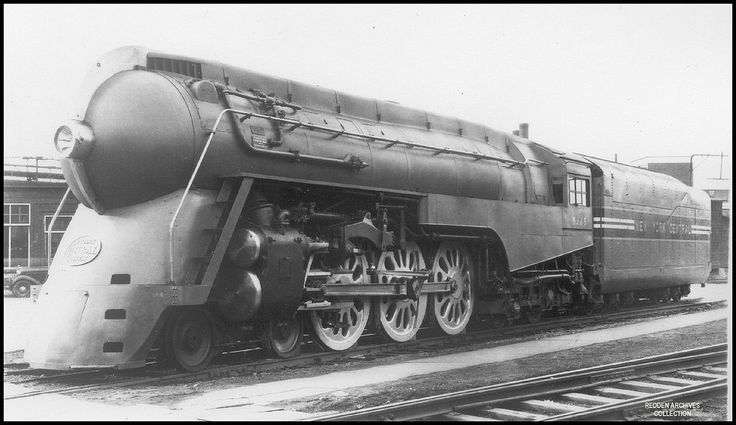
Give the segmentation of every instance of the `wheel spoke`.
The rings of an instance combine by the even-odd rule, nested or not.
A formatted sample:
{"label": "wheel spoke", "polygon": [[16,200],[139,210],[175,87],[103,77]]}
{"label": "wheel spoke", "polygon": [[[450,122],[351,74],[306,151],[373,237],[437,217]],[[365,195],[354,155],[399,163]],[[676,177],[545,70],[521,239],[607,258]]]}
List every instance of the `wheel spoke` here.
{"label": "wheel spoke", "polygon": [[446,317],[450,302],[448,297],[441,303],[440,312],[440,313],[442,317]]}

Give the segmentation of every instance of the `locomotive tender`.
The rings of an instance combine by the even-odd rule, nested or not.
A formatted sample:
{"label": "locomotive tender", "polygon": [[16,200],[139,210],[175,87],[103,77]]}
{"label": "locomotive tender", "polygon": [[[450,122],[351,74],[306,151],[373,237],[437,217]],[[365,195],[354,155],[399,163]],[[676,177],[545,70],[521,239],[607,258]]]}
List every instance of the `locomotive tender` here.
{"label": "locomotive tender", "polygon": [[129,46],[112,51],[95,64],[84,82],[75,118],[59,128],[54,139],[69,186],[81,203],[63,238],[37,302],[40,314],[31,328],[25,358],[34,368],[141,367],[154,346],[182,370],[202,370],[223,343],[255,334],[267,349],[282,358],[298,354],[305,325],[315,341],[329,350],[351,349],[366,329],[375,329],[394,341],[412,340],[422,323],[438,326],[450,335],[463,332],[471,318],[485,318],[497,326],[516,318],[534,322],[547,313],[614,305],[641,296],[669,301],[688,294],[690,283],[704,282],[709,270],[710,205],[707,195],[668,176],[583,155],[566,153],[470,122],[261,74],[226,65]]}

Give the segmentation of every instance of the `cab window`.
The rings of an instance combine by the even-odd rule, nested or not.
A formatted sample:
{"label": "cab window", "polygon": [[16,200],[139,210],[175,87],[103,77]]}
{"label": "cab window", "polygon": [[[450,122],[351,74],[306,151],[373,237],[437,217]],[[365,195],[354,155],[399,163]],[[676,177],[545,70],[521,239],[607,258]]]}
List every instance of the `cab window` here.
{"label": "cab window", "polygon": [[580,177],[570,177],[569,182],[569,196],[568,200],[570,205],[581,206],[590,206],[589,191],[589,183],[588,179]]}

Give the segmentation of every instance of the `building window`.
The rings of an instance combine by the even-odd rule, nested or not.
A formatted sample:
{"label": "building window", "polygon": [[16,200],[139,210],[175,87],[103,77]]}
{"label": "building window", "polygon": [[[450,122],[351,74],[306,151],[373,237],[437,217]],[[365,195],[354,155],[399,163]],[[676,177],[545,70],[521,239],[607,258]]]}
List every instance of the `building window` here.
{"label": "building window", "polygon": [[[53,228],[51,231],[51,258],[53,258],[63,235],[67,228],[71,220],[72,216],[68,215],[59,215],[54,222]],[[51,214],[44,216],[44,223],[45,241],[44,250],[48,256],[49,227],[53,218]]]}
{"label": "building window", "polygon": [[589,196],[589,192],[588,187],[589,183],[587,179],[578,177],[571,177],[569,181],[569,204],[579,206],[590,206]]}
{"label": "building window", "polygon": [[4,267],[30,266],[30,204],[21,204],[11,203],[9,204],[4,204]]}

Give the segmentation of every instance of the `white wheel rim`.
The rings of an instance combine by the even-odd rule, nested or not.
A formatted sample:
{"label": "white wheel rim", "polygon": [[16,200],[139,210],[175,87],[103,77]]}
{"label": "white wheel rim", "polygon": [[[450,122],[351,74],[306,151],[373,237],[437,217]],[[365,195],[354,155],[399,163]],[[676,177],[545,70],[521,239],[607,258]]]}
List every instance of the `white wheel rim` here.
{"label": "white wheel rim", "polygon": [[[420,328],[426,311],[427,295],[421,295],[417,300],[382,297],[379,302],[379,315],[380,323],[387,336],[393,340],[400,342],[408,341],[414,337]],[[413,242],[407,242],[404,250],[389,251],[382,253],[377,265],[377,271],[388,270],[411,271],[421,270],[425,268],[424,260],[418,245]],[[381,283],[388,283],[395,279],[384,276]]]}
{"label": "white wheel rim", "polygon": [[[312,324],[313,334],[323,344],[331,350],[340,351],[348,349],[356,343],[362,334],[368,322],[371,310],[370,297],[355,298],[351,306],[335,311],[314,311],[310,313],[310,319]],[[346,261],[343,267],[354,272],[352,278],[349,282],[342,281],[343,283],[360,284],[367,282],[367,261],[364,255],[351,255]]]}
{"label": "white wheel rim", "polygon": [[433,264],[432,275],[435,283],[452,279],[457,286],[456,290],[449,294],[435,294],[434,301],[434,313],[438,323],[445,332],[452,335],[458,334],[464,330],[471,317],[473,308],[472,279],[472,266],[469,253],[462,245],[455,243],[443,243],[439,248]]}

